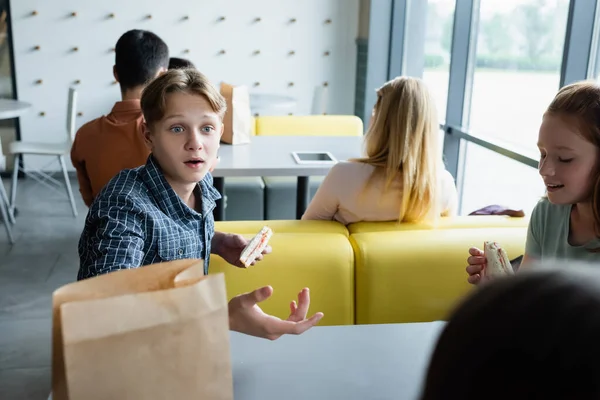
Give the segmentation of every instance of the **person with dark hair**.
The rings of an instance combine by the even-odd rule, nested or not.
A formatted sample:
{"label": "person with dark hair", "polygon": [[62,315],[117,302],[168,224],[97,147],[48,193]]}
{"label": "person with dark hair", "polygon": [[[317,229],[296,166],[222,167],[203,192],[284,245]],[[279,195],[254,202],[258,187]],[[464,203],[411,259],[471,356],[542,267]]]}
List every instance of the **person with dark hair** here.
{"label": "person with dark hair", "polygon": [[570,265],[541,265],[512,277],[499,279],[481,285],[454,311],[439,338],[430,362],[420,400],[459,399],[463,400],[526,399],[600,399],[600,348],[597,344],[600,333],[600,273],[596,267]]}
{"label": "person with dark hair", "polygon": [[168,69],[179,69],[192,68],[196,68],[194,64],[189,60],[181,58],[174,57],[170,57]]}
{"label": "person with dark hair", "polygon": [[115,64],[113,68],[113,74],[120,87],[122,100],[116,103],[110,113],[85,124],[78,130],[71,149],[71,160],[77,172],[81,195],[88,208],[96,196],[111,178],[123,169],[132,168],[145,164],[150,151],[145,142],[142,128],[143,118],[140,102],[141,92],[150,81],[167,71],[169,63],[169,49],[165,42],[154,33],[142,30],[130,30],[119,38],[115,47]]}

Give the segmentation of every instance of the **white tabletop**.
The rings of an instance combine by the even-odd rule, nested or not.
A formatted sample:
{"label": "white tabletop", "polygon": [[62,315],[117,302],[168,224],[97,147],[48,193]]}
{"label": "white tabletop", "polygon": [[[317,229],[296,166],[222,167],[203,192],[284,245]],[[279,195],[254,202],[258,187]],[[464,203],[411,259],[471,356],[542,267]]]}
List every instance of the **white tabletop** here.
{"label": "white tabletop", "polygon": [[350,400],[379,399],[410,400],[418,398],[428,363],[438,337],[444,326],[444,322],[429,323],[337,326],[329,327],[316,327],[298,336],[285,336],[275,341],[270,341],[231,332],[231,350],[235,400],[300,400],[341,399]]}
{"label": "white tabletop", "polygon": [[18,117],[24,114],[31,108],[31,104],[24,102],[10,99],[6,99],[0,98],[0,119],[9,119]]}
{"label": "white tabletop", "polygon": [[408,400],[417,399],[430,357],[444,322],[432,323],[340,326],[332,327],[317,327],[299,336],[285,336],[273,342],[233,333],[231,341],[235,400],[267,400],[284,399],[288,400],[323,399],[381,399]]}
{"label": "white tabletop", "polygon": [[326,175],[333,164],[297,164],[292,155],[292,151],[305,151],[330,152],[339,161],[344,161],[361,155],[363,137],[348,136],[252,136],[250,144],[230,145],[222,144],[219,150],[220,162],[212,173],[213,177],[268,176],[313,176]]}

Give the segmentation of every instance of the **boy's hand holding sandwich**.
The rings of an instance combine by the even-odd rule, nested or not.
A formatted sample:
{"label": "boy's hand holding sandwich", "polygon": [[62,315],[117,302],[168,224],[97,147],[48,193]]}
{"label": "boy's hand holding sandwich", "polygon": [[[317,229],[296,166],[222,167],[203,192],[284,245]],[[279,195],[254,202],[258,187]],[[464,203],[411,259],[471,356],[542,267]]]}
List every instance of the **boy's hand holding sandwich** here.
{"label": "boy's hand holding sandwich", "polygon": [[[219,255],[229,263],[240,268],[247,268],[248,266],[255,265],[256,262],[262,260],[264,255],[272,252],[272,248],[264,241],[258,240],[258,243],[252,243],[241,235],[237,234],[231,234],[216,232],[212,242],[212,253]],[[245,249],[250,250],[249,244],[260,244],[259,252],[254,251],[252,254],[248,254],[251,258],[246,257],[242,258],[243,253]],[[256,250],[257,246],[253,246],[251,250]],[[261,235],[263,231],[261,230],[257,236]],[[270,233],[267,240],[270,236]]]}

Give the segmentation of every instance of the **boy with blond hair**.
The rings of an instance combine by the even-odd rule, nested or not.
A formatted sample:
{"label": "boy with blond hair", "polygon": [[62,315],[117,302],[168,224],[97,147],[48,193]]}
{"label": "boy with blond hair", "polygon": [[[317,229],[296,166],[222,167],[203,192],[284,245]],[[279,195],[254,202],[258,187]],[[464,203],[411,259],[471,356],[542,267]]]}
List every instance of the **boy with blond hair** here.
{"label": "boy with blond hair", "polygon": [[[135,268],[159,262],[180,259],[203,259],[207,274],[211,253],[217,254],[233,265],[241,267],[240,254],[248,241],[239,235],[215,232],[212,212],[220,195],[213,186],[213,181],[209,171],[216,159],[223,128],[222,120],[226,109],[225,100],[207,78],[195,69],[177,69],[169,71],[149,84],[142,94],[141,105],[145,119],[144,134],[151,153],[145,165],[134,169],[124,170],[112,179],[100,193],[90,208],[79,244],[80,266],[78,280],[125,268]],[[286,321],[264,314],[257,304],[271,296],[272,288],[267,286],[231,299],[229,307],[231,329],[252,335],[274,339],[285,333],[301,333],[313,326],[323,317],[322,312],[306,319],[310,301],[308,289],[303,289],[298,296],[298,303],[292,302],[292,313]],[[271,252],[270,246],[262,254]]]}

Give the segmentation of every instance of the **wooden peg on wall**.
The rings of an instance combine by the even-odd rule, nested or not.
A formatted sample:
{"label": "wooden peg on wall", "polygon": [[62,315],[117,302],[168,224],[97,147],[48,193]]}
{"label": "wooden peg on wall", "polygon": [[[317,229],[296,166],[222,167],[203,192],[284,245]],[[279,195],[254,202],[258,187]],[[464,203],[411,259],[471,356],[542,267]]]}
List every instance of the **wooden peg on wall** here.
{"label": "wooden peg on wall", "polygon": [[261,22],[262,18],[261,20],[261,17],[256,17],[254,20],[255,23]]}
{"label": "wooden peg on wall", "polygon": [[256,87],[260,86],[260,82],[254,82],[253,86]]}
{"label": "wooden peg on wall", "polygon": [[292,51],[289,51],[288,55],[292,56],[295,55],[295,51],[294,50],[290,50]]}
{"label": "wooden peg on wall", "polygon": [[152,19],[152,15],[150,14],[149,13],[146,17],[146,19]]}
{"label": "wooden peg on wall", "polygon": [[47,114],[43,111],[42,110],[39,114],[39,116],[43,117],[44,116]]}
{"label": "wooden peg on wall", "polygon": [[190,53],[190,49],[185,49],[184,48],[183,53],[187,54]]}
{"label": "wooden peg on wall", "polygon": [[77,113],[78,118],[79,117],[83,116],[83,111],[82,113],[81,111]]}
{"label": "wooden peg on wall", "polygon": [[289,23],[293,23],[297,22],[297,19],[295,18],[291,18],[289,21]]}
{"label": "wooden peg on wall", "polygon": [[76,17],[77,16],[77,12],[72,12],[71,15],[72,17]]}
{"label": "wooden peg on wall", "polygon": [[293,87],[294,86],[294,82],[289,82],[288,85],[288,87]]}
{"label": "wooden peg on wall", "polygon": [[326,80],[324,83],[323,81],[323,86],[326,87],[328,87],[329,84]]}
{"label": "wooden peg on wall", "polygon": [[221,50],[220,50],[218,54],[221,55],[227,54],[225,53],[227,52],[223,49]]}
{"label": "wooden peg on wall", "polygon": [[254,113],[254,117],[259,117],[259,113]]}
{"label": "wooden peg on wall", "polygon": [[186,15],[187,16],[183,16],[182,20],[187,21],[185,20],[189,20],[190,17]]}
{"label": "wooden peg on wall", "polygon": [[217,21],[220,22],[225,21],[226,17],[225,16],[221,16],[219,17],[218,17]]}
{"label": "wooden peg on wall", "polygon": [[73,46],[72,51],[75,52],[79,51],[79,48],[78,47],[74,47]]}
{"label": "wooden peg on wall", "polygon": [[113,80],[112,83],[112,85],[114,85],[118,84],[118,81],[117,80]]}
{"label": "wooden peg on wall", "polygon": [[253,53],[253,55],[258,55],[262,52],[259,50],[255,50]]}
{"label": "wooden peg on wall", "polygon": [[35,45],[33,49],[37,51],[38,51],[42,48],[38,45]]}
{"label": "wooden peg on wall", "polygon": [[331,24],[332,23],[332,19],[327,19],[323,22],[326,24]]}
{"label": "wooden peg on wall", "polygon": [[108,18],[113,19],[111,18],[115,18],[115,13],[110,13],[108,16]]}
{"label": "wooden peg on wall", "polygon": [[38,15],[38,11],[34,10],[31,12],[31,16],[36,16]]}
{"label": "wooden peg on wall", "polygon": [[326,51],[322,54],[325,56],[329,56],[330,55],[330,51]]}
{"label": "wooden peg on wall", "polygon": [[74,84],[79,85],[77,84],[81,84],[81,80],[79,79],[78,79],[74,81]]}
{"label": "wooden peg on wall", "polygon": [[34,82],[38,85],[41,85],[43,82],[43,80],[41,79],[39,79]]}

